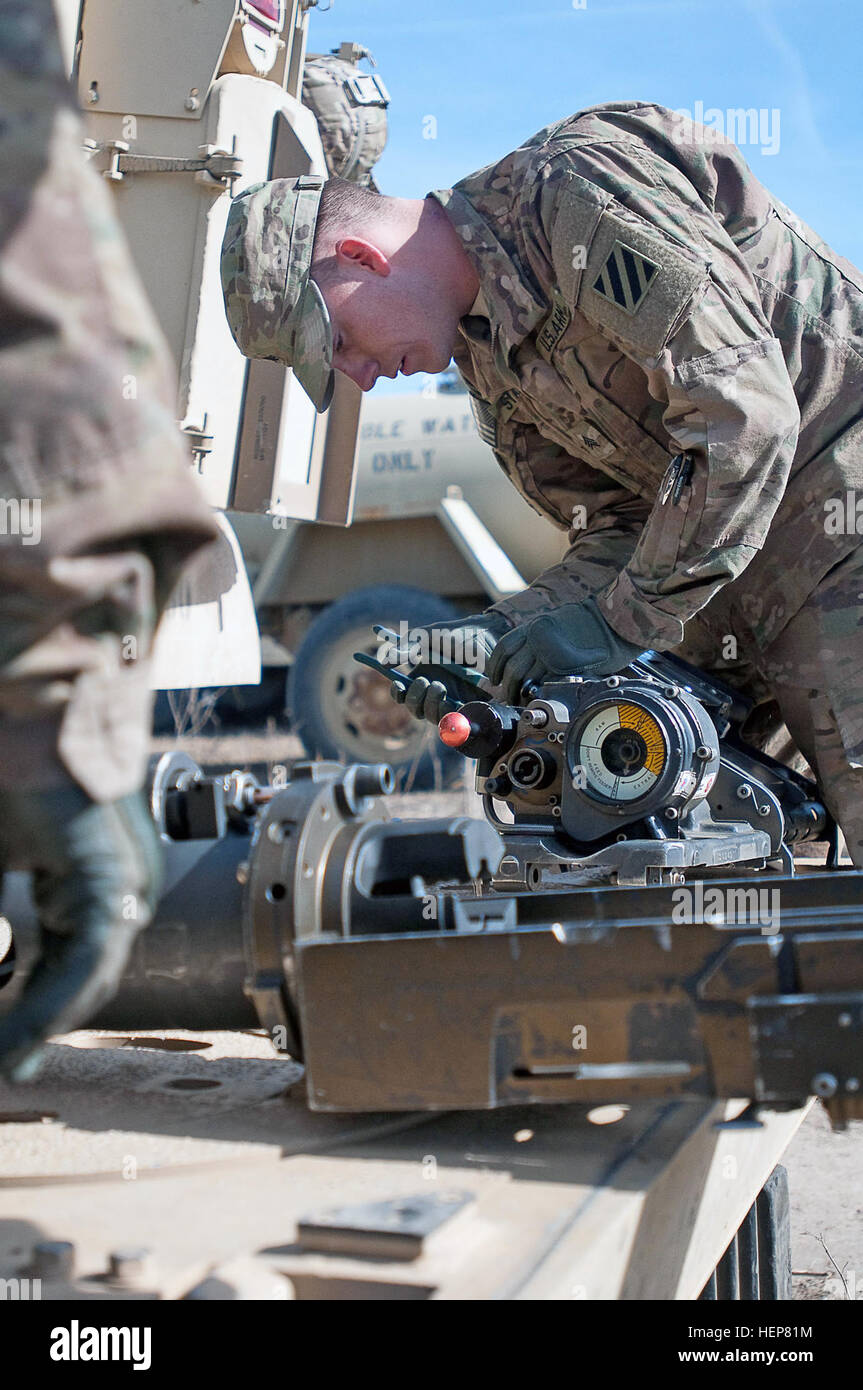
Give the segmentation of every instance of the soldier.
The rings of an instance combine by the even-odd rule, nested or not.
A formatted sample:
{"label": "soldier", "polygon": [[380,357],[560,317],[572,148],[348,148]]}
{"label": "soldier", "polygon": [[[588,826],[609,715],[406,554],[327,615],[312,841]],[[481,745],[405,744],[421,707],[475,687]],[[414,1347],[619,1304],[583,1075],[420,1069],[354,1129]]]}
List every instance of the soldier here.
{"label": "soldier", "polygon": [[85,164],[82,132],[65,77],[51,0],[0,0],[0,612],[0,869],[30,869],[42,932],[42,954],[14,1008],[0,1023],[0,1070],[16,1081],[34,1074],[44,1037],[77,1025],[114,990],[136,932],[147,923],[159,886],[158,841],[141,789],[147,761],[150,707],[147,659],[156,620],[184,560],[216,534],[213,519],[192,477],[171,409],[172,392],[168,354],[120,236],[103,183]]}
{"label": "soldier", "polygon": [[[288,361],[320,410],[335,367],[369,390],[379,375],[441,370],[452,353],[473,397],[479,428],[509,478],[533,507],[570,534],[569,553],[523,592],[466,621],[480,630],[489,678],[505,699],[518,699],[524,683],[558,673],[609,674],[646,649],[672,650],[762,698],[769,693],[817,777],[856,864],[863,867],[863,566],[855,510],[863,469],[863,277],[758,183],[734,144],[656,104],[625,102],[593,107],[543,129],[505,159],[419,201],[387,198],[341,184],[275,181],[237,199],[228,224],[223,265],[227,314],[243,351]],[[444,688],[417,678],[406,699],[417,716],[436,720]]]}

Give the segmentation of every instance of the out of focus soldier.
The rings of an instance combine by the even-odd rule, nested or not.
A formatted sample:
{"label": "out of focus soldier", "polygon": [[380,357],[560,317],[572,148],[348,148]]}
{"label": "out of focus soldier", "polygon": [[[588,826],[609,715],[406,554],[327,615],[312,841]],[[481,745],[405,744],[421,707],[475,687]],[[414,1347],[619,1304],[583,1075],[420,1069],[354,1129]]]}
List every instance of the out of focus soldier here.
{"label": "out of focus soldier", "polygon": [[34,1072],[43,1039],[83,1022],[108,997],[118,980],[135,935],[149,920],[160,884],[158,841],[143,795],[151,712],[148,660],[158,617],[185,561],[217,534],[211,513],[196,485],[173,414],[170,358],[121,236],[103,182],[86,165],[81,127],[64,71],[52,0],[0,0],[0,870],[30,869],[42,932],[41,956],[13,1010],[0,1023],[0,1069],[15,1080]]}

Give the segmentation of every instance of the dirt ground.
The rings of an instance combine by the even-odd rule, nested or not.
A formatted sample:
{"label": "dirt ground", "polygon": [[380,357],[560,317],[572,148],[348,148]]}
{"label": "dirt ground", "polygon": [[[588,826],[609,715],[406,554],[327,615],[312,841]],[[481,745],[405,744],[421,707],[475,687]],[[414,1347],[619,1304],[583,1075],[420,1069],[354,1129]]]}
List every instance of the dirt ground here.
{"label": "dirt ground", "polygon": [[[795,1300],[863,1300],[863,1122],[852,1124],[846,1133],[833,1134],[823,1107],[815,1105],[785,1154],[791,1197],[793,1279]],[[181,747],[204,766],[252,767],[260,777],[277,766],[288,766],[303,754],[297,739],[273,728],[268,732],[157,739],[152,743],[154,754]],[[480,805],[467,775],[462,786],[454,790],[391,796],[389,803],[393,815],[409,818],[463,815],[481,816]]]}

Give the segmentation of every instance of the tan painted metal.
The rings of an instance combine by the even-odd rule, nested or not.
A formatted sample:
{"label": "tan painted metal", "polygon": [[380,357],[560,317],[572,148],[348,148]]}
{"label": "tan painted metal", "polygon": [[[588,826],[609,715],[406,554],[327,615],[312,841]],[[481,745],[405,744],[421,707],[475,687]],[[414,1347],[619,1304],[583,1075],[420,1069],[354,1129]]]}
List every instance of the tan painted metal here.
{"label": "tan painted metal", "polygon": [[[740,1103],[646,1103],[620,1109],[583,1106],[528,1107],[487,1113],[352,1117],[311,1114],[304,1105],[297,1064],[274,1054],[265,1036],[180,1032],[152,1035],[71,1034],[52,1045],[43,1078],[22,1092],[0,1088],[5,1140],[0,1166],[0,1278],[20,1272],[23,1248],[41,1238],[75,1242],[75,1287],[45,1289],[42,1296],[109,1296],[113,1285],[104,1277],[111,1250],[144,1246],[151,1250],[149,1278],[124,1296],[178,1298],[211,1270],[242,1259],[234,1274],[240,1297],[510,1300],[695,1299],[806,1113],[764,1114],[761,1129],[715,1129],[714,1122],[739,1112]],[[467,1200],[419,1243],[418,1254],[381,1257],[372,1235],[331,1236],[329,1254],[310,1248],[297,1230],[302,1218],[334,1208],[397,1200],[403,1203],[450,1194]]]}

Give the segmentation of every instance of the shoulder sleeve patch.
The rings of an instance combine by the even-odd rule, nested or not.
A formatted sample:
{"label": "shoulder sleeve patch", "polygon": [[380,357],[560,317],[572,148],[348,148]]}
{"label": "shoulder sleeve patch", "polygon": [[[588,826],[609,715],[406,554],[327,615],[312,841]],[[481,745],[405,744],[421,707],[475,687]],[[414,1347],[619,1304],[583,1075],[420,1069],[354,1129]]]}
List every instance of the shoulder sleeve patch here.
{"label": "shoulder sleeve patch", "polygon": [[665,238],[644,229],[642,225],[605,212],[601,218],[587,256],[577,301],[578,308],[593,322],[650,356],[656,356],[663,350],[672,332],[694,305],[698,291],[707,284],[710,262],[697,252],[678,248]]}

